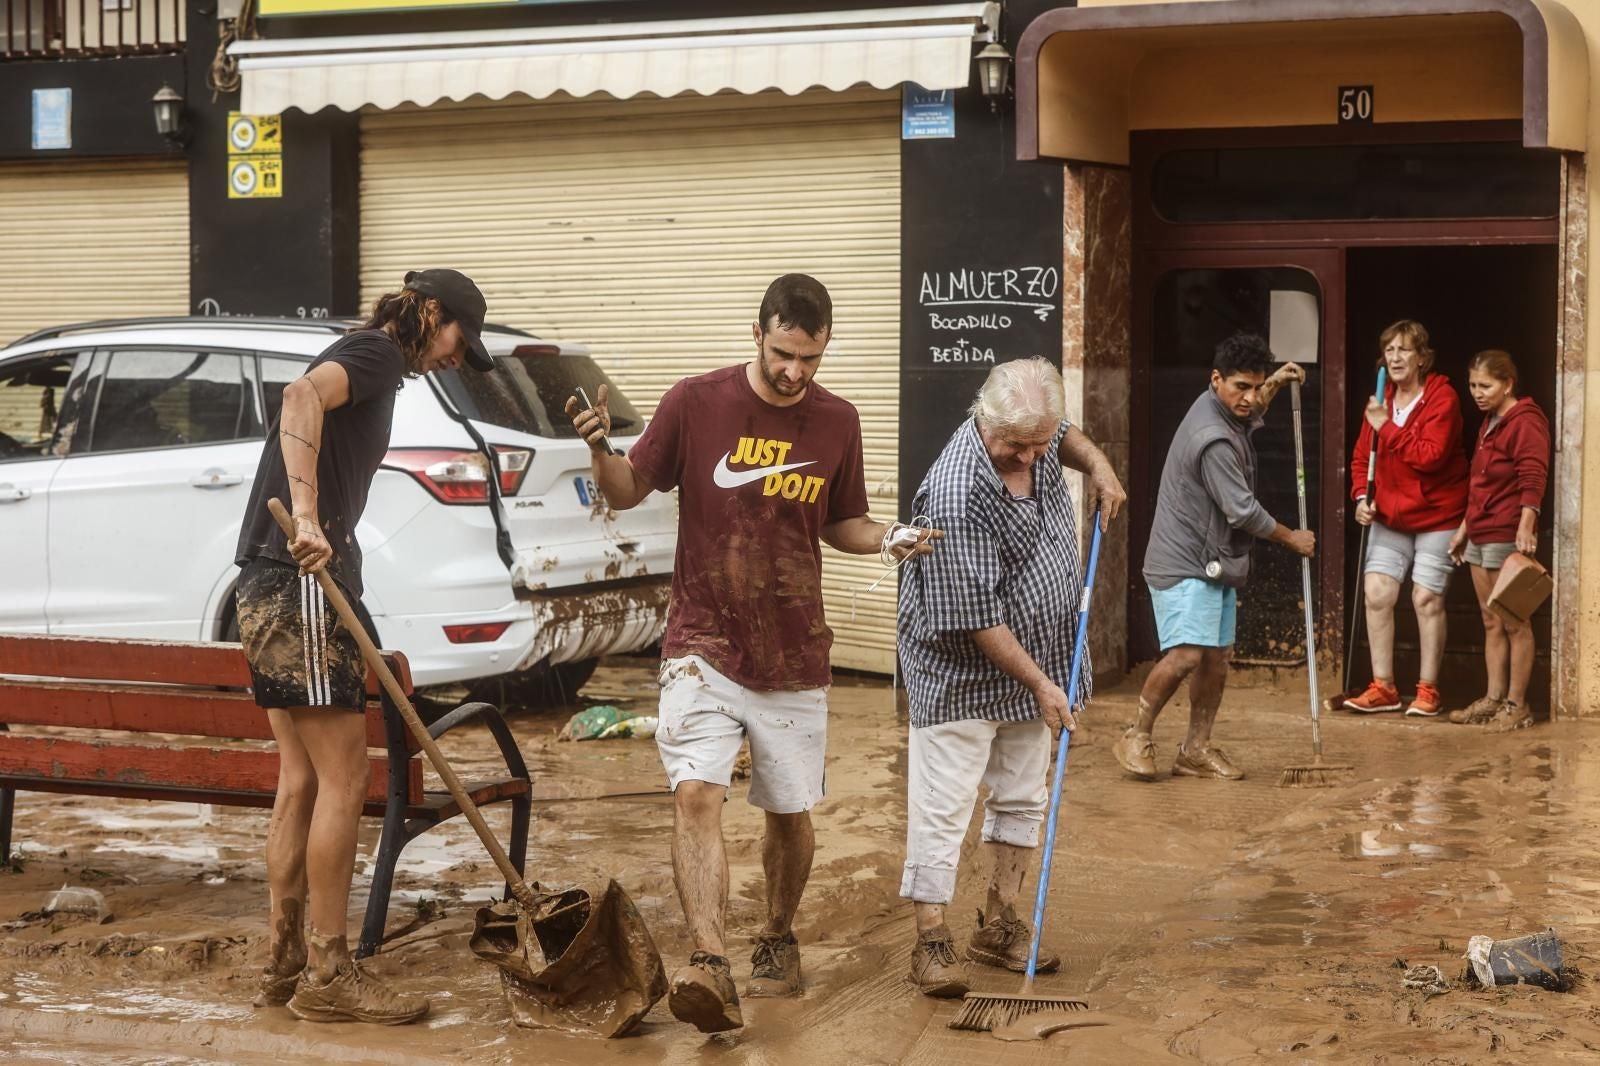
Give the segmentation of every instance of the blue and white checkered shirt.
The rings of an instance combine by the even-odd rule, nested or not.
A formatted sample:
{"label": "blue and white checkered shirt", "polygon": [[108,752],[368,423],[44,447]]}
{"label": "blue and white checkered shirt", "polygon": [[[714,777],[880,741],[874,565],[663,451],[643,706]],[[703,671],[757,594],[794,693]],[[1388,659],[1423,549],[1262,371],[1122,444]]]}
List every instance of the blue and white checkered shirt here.
{"label": "blue and white checkered shirt", "polygon": [[[901,582],[898,621],[898,649],[915,728],[967,719],[1020,722],[1037,718],[1040,709],[1032,692],[998,668],[973,642],[970,632],[1005,624],[1043,672],[1067,692],[1081,587],[1077,530],[1065,474],[1056,456],[1069,424],[1063,421],[1048,454],[1034,464],[1035,496],[1018,498],[1007,490],[982,444],[975,421],[969,418],[953,435],[914,496],[913,513],[928,516],[946,535],[932,554],[906,564]],[[1080,703],[1090,696],[1092,675],[1085,652]]]}

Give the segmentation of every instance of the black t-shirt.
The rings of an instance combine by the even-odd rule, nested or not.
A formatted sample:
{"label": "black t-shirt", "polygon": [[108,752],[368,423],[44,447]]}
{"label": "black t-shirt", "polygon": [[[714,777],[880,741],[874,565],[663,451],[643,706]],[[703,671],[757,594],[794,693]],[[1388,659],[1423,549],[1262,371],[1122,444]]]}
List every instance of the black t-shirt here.
{"label": "black t-shirt", "polygon": [[[378,330],[362,330],[343,336],[311,362],[306,371],[329,361],[342,365],[349,380],[349,402],[325,414],[317,466],[318,512],[324,534],[335,552],[328,571],[343,588],[359,600],[362,590],[361,572],[362,554],[354,533],[366,503],[371,482],[388,448],[396,394],[407,372],[404,356],[392,338]],[[279,433],[279,420],[275,418],[267,438],[247,508],[235,559],[241,567],[261,555],[293,565],[285,536],[265,505],[268,499],[276,497],[289,509],[291,502]]]}

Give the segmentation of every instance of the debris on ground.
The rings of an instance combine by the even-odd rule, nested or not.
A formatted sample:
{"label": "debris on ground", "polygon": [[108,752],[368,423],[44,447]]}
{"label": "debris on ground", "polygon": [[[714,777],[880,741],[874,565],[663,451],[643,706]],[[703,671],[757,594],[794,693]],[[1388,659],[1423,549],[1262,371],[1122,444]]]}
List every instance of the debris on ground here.
{"label": "debris on ground", "polygon": [[655,735],[658,725],[658,717],[651,715],[640,715],[624,719],[607,727],[593,739],[640,738],[650,738]]}
{"label": "debris on ground", "polygon": [[630,711],[611,704],[601,704],[590,707],[571,716],[557,735],[560,741],[579,741],[597,739],[609,729],[621,722],[640,716],[640,712]]}
{"label": "debris on ground", "polygon": [[1401,983],[1404,988],[1418,990],[1427,998],[1448,993],[1449,985],[1441,969],[1434,965],[1417,965],[1406,968]]}
{"label": "debris on ground", "polygon": [[111,920],[113,915],[103,894],[97,890],[63,884],[61,888],[51,894],[39,912],[44,915],[67,914],[80,914],[92,917],[95,922],[102,924]]}
{"label": "debris on ground", "polygon": [[1511,939],[1497,941],[1485,935],[1474,936],[1469,939],[1465,957],[1469,964],[1469,972],[1480,986],[1487,989],[1497,986],[1524,983],[1554,991],[1567,991],[1569,986],[1562,972],[1563,968],[1561,943],[1554,930],[1548,930]]}

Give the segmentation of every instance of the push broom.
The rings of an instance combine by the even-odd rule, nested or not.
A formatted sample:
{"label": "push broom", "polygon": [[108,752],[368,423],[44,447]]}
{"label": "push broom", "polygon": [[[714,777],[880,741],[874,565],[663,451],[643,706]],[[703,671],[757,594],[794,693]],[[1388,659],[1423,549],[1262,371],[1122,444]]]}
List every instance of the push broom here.
{"label": "push broom", "polygon": [[[956,1018],[949,1023],[949,1028],[985,1032],[1006,1026],[1021,1017],[1043,1011],[1087,1010],[1089,1005],[1081,999],[1037,994],[1033,991],[1045,917],[1045,909],[1071,732],[1063,728],[1058,747],[1034,912],[1033,931],[1024,982],[1019,993],[968,993]],[[1090,603],[1101,543],[1100,512],[1093,515],[1093,531],[1086,579],[1079,602],[1076,632],[1067,697],[1068,709],[1077,705],[1086,642]]]}
{"label": "push broom", "polygon": [[[1319,713],[1321,704],[1320,698],[1312,600],[1311,559],[1302,555],[1302,587],[1312,731],[1313,763],[1285,768],[1279,783],[1281,787],[1333,787],[1354,772],[1354,765],[1330,763],[1323,760]],[[1291,390],[1296,461],[1296,475],[1300,528],[1308,529],[1308,513],[1302,423],[1302,410],[1300,382],[1291,382]]]}

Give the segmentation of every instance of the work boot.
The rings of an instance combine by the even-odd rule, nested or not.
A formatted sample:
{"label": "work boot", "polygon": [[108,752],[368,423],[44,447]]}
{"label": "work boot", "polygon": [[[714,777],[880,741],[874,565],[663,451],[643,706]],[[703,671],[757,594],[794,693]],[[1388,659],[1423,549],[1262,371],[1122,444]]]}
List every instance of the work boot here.
{"label": "work boot", "polygon": [[1113,746],[1112,752],[1120,767],[1131,776],[1146,781],[1155,780],[1157,773],[1153,741],[1150,733],[1139,731],[1136,726],[1129,726]]}
{"label": "work boot", "polygon": [[1454,710],[1449,713],[1449,721],[1456,724],[1480,726],[1490,721],[1499,711],[1503,702],[1502,699],[1483,696],[1474,701],[1466,707]]}
{"label": "work boot", "polygon": [[801,987],[800,955],[796,939],[792,933],[784,935],[765,933],[758,936],[752,959],[752,975],[744,994],[748,997],[772,997],[797,995]]}
{"label": "work boot", "polygon": [[1427,682],[1419,681],[1415,698],[1405,711],[1405,716],[1432,717],[1438,716],[1442,708],[1442,702],[1438,690],[1434,684]]}
{"label": "work boot", "polygon": [[955,953],[953,938],[947,926],[942,924],[937,927],[919,932],[910,965],[910,979],[923,994],[935,998],[959,998],[966,995],[971,986],[965,969],[959,962]]}
{"label": "work boot", "polygon": [[416,1021],[429,1011],[429,1001],[426,997],[396,992],[378,979],[362,971],[353,960],[343,959],[332,976],[322,982],[309,970],[304,972],[288,1005],[290,1011],[303,1020],[318,1022],[358,1021],[382,1024],[399,1024]]}
{"label": "work boot", "polygon": [[286,967],[279,969],[270,964],[263,968],[258,978],[258,992],[252,1004],[256,1007],[277,1007],[286,1005],[293,996],[304,968],[303,959],[291,971]]}
{"label": "work boot", "polygon": [[1342,706],[1345,710],[1365,714],[1397,711],[1401,709],[1402,703],[1398,689],[1391,683],[1374,679],[1360,696],[1345,700]]}
{"label": "work boot", "polygon": [[1531,709],[1525,702],[1517,703],[1507,699],[1501,705],[1499,712],[1484,727],[1485,731],[1495,733],[1504,733],[1531,726],[1534,722]]}
{"label": "work boot", "polygon": [[[1021,973],[1026,972],[1031,943],[1032,932],[1028,924],[1017,917],[1013,908],[1007,905],[998,917],[986,921],[982,911],[978,915],[978,927],[971,936],[965,956],[972,961]],[[1036,973],[1054,972],[1060,965],[1060,956],[1045,953],[1042,944],[1035,968]]]}
{"label": "work boot", "polygon": [[697,949],[691,956],[689,963],[674,974],[669,990],[668,1007],[675,1017],[694,1026],[703,1033],[713,1033],[741,1028],[744,1022],[728,959]]}
{"label": "work boot", "polygon": [[1240,780],[1246,773],[1231,762],[1220,748],[1212,746],[1192,752],[1180,744],[1172,769],[1173,776],[1184,776],[1230,780]]}

